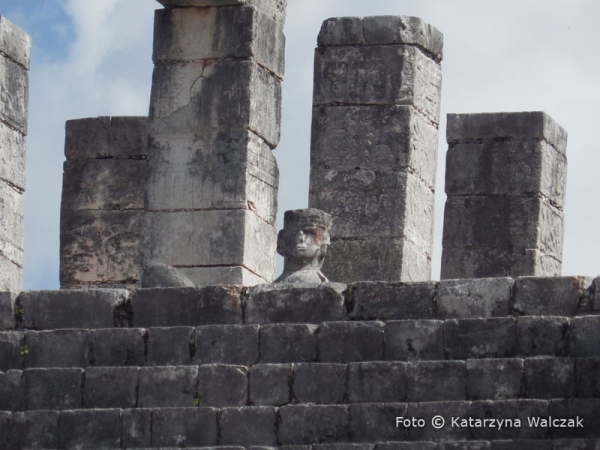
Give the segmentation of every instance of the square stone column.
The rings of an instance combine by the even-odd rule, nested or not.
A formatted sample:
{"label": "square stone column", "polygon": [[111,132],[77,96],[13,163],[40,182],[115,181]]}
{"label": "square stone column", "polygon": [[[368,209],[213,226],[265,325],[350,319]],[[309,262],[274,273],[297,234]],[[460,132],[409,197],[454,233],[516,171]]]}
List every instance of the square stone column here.
{"label": "square stone column", "polygon": [[278,167],[271,150],[278,145],[280,133],[281,88],[284,64],[284,36],[285,0],[220,1],[216,0],[160,0],[166,9],[156,11],[153,59],[155,63],[149,119],[149,155],[145,189],[146,211],[143,239],[143,265],[166,264],[175,267],[198,285],[221,284],[252,285],[272,280],[275,264]]}
{"label": "square stone column", "polygon": [[447,201],[445,209],[441,279],[512,276],[557,276],[561,274],[563,237],[563,213],[567,168],[566,150],[567,134],[553,119],[543,112],[517,112],[511,113],[448,114],[447,137],[449,148],[447,155],[446,184]]}
{"label": "square stone column", "polygon": [[350,282],[362,280],[403,281],[430,280],[433,232],[434,191],[437,155],[443,37],[437,29],[414,17],[383,16],[360,18],[351,17],[328,19],[323,23],[315,55],[315,62],[309,206],[329,212],[334,217],[330,249],[322,271],[333,281]]}
{"label": "square stone column", "polygon": [[141,233],[144,211],[144,195],[147,149],[147,136],[146,117],[99,117],[66,121],[65,155],[67,159],[64,164],[60,233],[60,281],[62,289],[87,288],[139,288],[141,260]]}
{"label": "square stone column", "polygon": [[24,259],[24,204],[25,182],[25,160],[26,154],[25,137],[27,133],[28,103],[28,74],[30,59],[31,40],[28,34],[0,15],[0,291],[20,292],[22,285],[22,274]]}

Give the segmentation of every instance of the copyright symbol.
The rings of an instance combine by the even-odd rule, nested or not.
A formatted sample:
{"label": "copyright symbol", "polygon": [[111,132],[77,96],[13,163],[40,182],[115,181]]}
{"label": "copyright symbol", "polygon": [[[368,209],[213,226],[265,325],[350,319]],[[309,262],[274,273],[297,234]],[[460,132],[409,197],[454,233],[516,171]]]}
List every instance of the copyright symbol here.
{"label": "copyright symbol", "polygon": [[432,420],[432,426],[436,429],[442,429],[445,425],[445,419],[441,416],[437,415],[439,416],[435,416]]}

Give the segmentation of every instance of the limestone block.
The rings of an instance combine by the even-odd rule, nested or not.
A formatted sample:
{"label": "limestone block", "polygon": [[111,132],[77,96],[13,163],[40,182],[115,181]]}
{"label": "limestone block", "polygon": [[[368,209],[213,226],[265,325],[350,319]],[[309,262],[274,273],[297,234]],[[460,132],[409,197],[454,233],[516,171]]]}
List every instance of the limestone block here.
{"label": "limestone block", "polygon": [[[8,183],[0,180],[0,241],[11,245],[14,249],[10,254],[6,255],[9,259],[18,257],[16,253],[23,250],[24,246],[24,197],[23,192],[16,189]],[[22,262],[22,260],[12,260],[16,263]]]}
{"label": "limestone block", "polygon": [[266,325],[261,327],[260,332],[259,346],[260,362],[263,363],[312,362],[316,361],[317,355],[317,335],[318,327],[314,325],[296,324],[279,324],[275,325]]}
{"label": "limestone block", "polygon": [[142,329],[125,328],[111,329],[103,329],[91,330],[92,347],[94,356],[95,366],[143,366],[146,362],[146,347],[145,343],[146,335],[146,331]]}
{"label": "limestone block", "polygon": [[0,56],[0,85],[2,88],[0,91],[0,121],[4,122],[15,129],[23,135],[27,134],[28,103],[29,87],[28,73],[25,68],[9,59]]}
{"label": "limestone block", "polygon": [[83,369],[67,369],[53,368],[51,369],[28,369],[23,372],[23,378],[25,394],[25,401],[24,406],[26,410],[59,410],[81,408],[82,397],[81,386],[83,374]]}
{"label": "limestone block", "polygon": [[409,105],[419,109],[432,123],[439,123],[441,80],[441,70],[439,65],[414,46],[396,45],[362,47],[318,47],[315,54],[315,78],[313,102],[315,106],[337,103],[360,105]]}
{"label": "limestone block", "polygon": [[277,429],[276,425],[277,417],[277,408],[262,406],[255,407],[235,408],[224,408],[220,419],[221,445],[243,445],[248,446],[253,445],[276,446],[277,442]]}
{"label": "limestone block", "polygon": [[378,402],[386,403],[406,400],[407,378],[407,365],[403,363],[372,362],[348,364],[348,390],[347,397],[349,403]]}
{"label": "limestone block", "polygon": [[290,385],[292,378],[292,366],[289,364],[261,364],[252,366],[249,376],[249,402],[254,405],[267,405],[280,406],[291,402],[291,392]]}
{"label": "limestone block", "polygon": [[424,360],[440,360],[444,359],[443,346],[443,321],[425,320],[408,320],[404,321],[390,321],[386,323],[385,330],[385,359],[389,361]]}
{"label": "limestone block", "polygon": [[8,58],[22,66],[26,69],[29,69],[31,43],[31,37],[24,31],[15,25],[5,17],[0,16],[0,51],[4,57]]}
{"label": "limestone block", "polygon": [[117,409],[107,409],[97,410],[85,410],[63,411],[59,417],[60,443],[65,448],[118,448],[121,439],[120,432],[120,420],[121,410]]}
{"label": "limestone block", "polygon": [[[26,150],[24,136],[20,133],[9,127],[5,124],[0,122],[0,180],[13,186],[22,191],[25,189],[25,172]],[[0,16],[0,25],[3,19]]]}
{"label": "limestone block", "polygon": [[320,328],[318,337],[319,351],[319,362],[348,362],[375,361],[383,359],[383,323],[379,322],[330,322],[323,324]]}
{"label": "limestone block", "polygon": [[518,355],[523,356],[566,356],[568,347],[569,318],[561,317],[537,317],[533,316],[529,317],[519,317],[517,321],[517,331]]}
{"label": "limestone block", "polygon": [[360,442],[373,442],[398,441],[407,439],[406,429],[395,427],[395,417],[407,417],[407,403],[371,403],[369,404],[355,404],[349,406],[350,422],[350,428],[353,437],[353,441]]}
{"label": "limestone block", "polygon": [[227,267],[194,267],[190,268],[182,267],[176,269],[198,286],[226,285],[249,286],[253,286],[259,284],[267,283],[266,279],[261,277],[250,271],[246,268],[241,266],[231,266]]}
{"label": "limestone block", "polygon": [[24,333],[19,331],[7,331],[5,332],[0,332],[0,371],[6,371],[23,367],[23,359],[21,356],[21,351],[24,345]]}
{"label": "limestone block", "polygon": [[582,398],[598,398],[600,395],[600,386],[597,381],[597,375],[600,370],[600,358],[582,358],[576,360],[575,374],[576,376],[576,396]]}
{"label": "limestone block", "polygon": [[318,37],[318,46],[323,47],[341,45],[345,46],[360,45],[365,45],[366,43],[363,28],[363,19],[359,17],[333,17],[325,20],[322,24]]}
{"label": "limestone block", "polygon": [[138,406],[143,407],[155,407],[159,408],[168,407],[194,407],[197,393],[197,383],[198,367],[180,367],[172,366],[170,367],[141,367],[139,375],[139,383]]}
{"label": "limestone block", "polygon": [[232,6],[216,8],[180,8],[157,10],[155,14],[153,61],[177,61],[231,59],[251,59],[283,78],[284,64],[285,38],[283,34],[283,22],[275,20],[264,11],[250,6]]}
{"label": "limestone block", "polygon": [[475,319],[447,320],[444,324],[444,352],[448,359],[487,358],[501,358],[515,356],[517,347],[516,336],[516,318],[492,318],[490,319]]}
{"label": "limestone block", "polygon": [[196,328],[195,345],[195,362],[202,364],[226,364],[251,365],[257,362],[258,358],[258,345],[259,327],[254,325],[208,325]]}
{"label": "limestone block", "polygon": [[152,410],[139,408],[133,409],[123,410],[121,419],[122,439],[122,445],[126,448],[137,448],[144,447],[148,448],[151,446],[152,432]]}
{"label": "limestone block", "polygon": [[493,400],[515,398],[519,398],[521,386],[521,381],[523,374],[523,360],[517,359],[486,359],[476,360],[466,360],[467,376],[467,381],[466,383],[468,399],[472,400],[489,399]]}
{"label": "limestone block", "polygon": [[66,122],[65,154],[68,160],[79,159],[119,158],[124,159],[144,159],[147,153],[147,117],[132,116],[112,117],[103,116],[98,117],[70,120]]}
{"label": "limestone block", "polygon": [[287,4],[287,0],[156,0],[167,8],[186,7],[212,7],[210,6],[219,7],[237,5],[244,5],[253,6],[263,13],[279,21],[283,22],[285,19],[285,15]]}
{"label": "limestone block", "polygon": [[241,406],[246,404],[248,393],[248,385],[247,368],[243,366],[215,365],[203,365],[198,367],[198,387],[197,396],[199,405],[220,407],[229,406]]}
{"label": "limestone block", "polygon": [[[0,291],[0,330],[9,330],[15,328],[14,305],[16,297],[16,294],[10,291]],[[1,268],[1,262],[0,265]]]}
{"label": "limestone block", "polygon": [[137,392],[139,373],[139,369],[133,367],[129,368],[119,367],[89,367],[85,373],[84,396],[84,404],[86,408],[96,408],[100,409],[111,408],[132,408],[136,407],[137,401]]}
{"label": "limestone block", "polygon": [[292,391],[294,400],[300,403],[329,404],[337,404],[344,403],[344,399],[346,395],[346,380],[347,366],[344,364],[299,364],[294,366]]}
{"label": "limestone block", "polygon": [[220,133],[204,137],[187,134],[155,134],[151,137],[146,186],[147,208],[151,210],[169,210],[184,209],[189,210],[212,209],[250,209],[268,223],[274,225],[277,211],[277,197],[279,178],[277,162],[270,149],[261,138],[248,131],[242,131],[238,133]]}
{"label": "limestone block", "polygon": [[465,362],[461,361],[420,361],[408,363],[407,371],[407,401],[412,402],[442,401],[449,400],[466,400],[466,374],[467,374]]}
{"label": "limestone block", "polygon": [[571,356],[578,357],[600,357],[600,316],[584,316],[571,319],[571,330],[569,351]]}
{"label": "limestone block", "polygon": [[565,154],[567,142],[567,132],[546,113],[539,111],[531,112],[509,112],[465,114],[448,114],[446,135],[448,143],[473,141],[478,140],[499,140],[508,138],[512,139],[535,138],[545,140],[559,152]]}
{"label": "limestone block", "polygon": [[194,344],[194,328],[190,327],[179,327],[159,328],[157,327],[148,329],[147,340],[147,362],[149,366],[167,366],[188,365],[191,361],[191,350]]}
{"label": "limestone block", "polygon": [[10,448],[59,448],[59,431],[58,427],[59,411],[24,411],[22,412],[14,412],[11,417]]}
{"label": "limestone block", "polygon": [[254,62],[225,61],[208,64],[201,62],[190,62],[175,64],[166,63],[155,65],[150,106],[150,125],[151,134],[163,132],[180,133],[193,132],[198,135],[215,134],[249,129],[266,141],[273,149],[279,143],[281,107],[281,84],[271,74]]}
{"label": "limestone block", "polygon": [[570,358],[532,358],[524,360],[523,385],[523,397],[532,398],[569,398],[575,395],[575,360]]}
{"label": "limestone block", "polygon": [[310,444],[316,442],[344,442],[348,440],[349,428],[349,424],[348,407],[341,405],[292,405],[281,407],[279,411],[280,421],[278,437],[280,444],[287,445],[295,445]]}
{"label": "limestone block", "polygon": [[9,370],[4,372],[0,372],[0,410],[5,411],[16,411],[21,409],[22,398],[23,394],[22,383],[22,371],[18,370]]}
{"label": "limestone block", "polygon": [[[12,261],[3,256],[0,256],[0,272],[2,275],[2,279],[0,279],[0,291],[9,291],[15,293],[21,292],[22,286],[23,271],[21,265],[17,265]],[[7,244],[0,243],[0,246],[12,248]]]}
{"label": "limestone block", "polygon": [[439,318],[465,318],[488,317],[504,317],[509,315],[511,306],[511,297],[513,281],[511,278],[489,278],[487,279],[477,279],[443,280],[439,283],[437,299],[437,313]]}
{"label": "limestone block", "polygon": [[276,229],[262,220],[254,212],[245,210],[209,210],[207,211],[177,212],[147,212],[144,217],[146,222],[145,233],[143,237],[143,247],[147,252],[144,258],[144,264],[162,263],[176,267],[181,266],[243,266],[269,282],[272,278],[275,266]]}
{"label": "limestone block", "polygon": [[90,334],[88,330],[54,330],[52,331],[27,331],[25,334],[25,342],[28,352],[23,358],[26,367],[87,367],[90,362]]}
{"label": "limestone block", "polygon": [[153,411],[152,420],[152,445],[162,447],[173,447],[184,445],[187,447],[201,447],[215,445],[217,444],[217,411],[211,408],[162,408]]}
{"label": "limestone block", "polygon": [[489,141],[451,144],[447,156],[445,191],[449,195],[497,195],[532,196],[541,194],[561,210],[564,204],[567,170],[567,161],[565,155],[559,152],[545,141],[539,140],[527,139],[508,141]]}
{"label": "limestone block", "polygon": [[140,230],[143,219],[143,212],[139,210],[127,211],[97,211],[93,210],[67,211],[63,209],[61,213],[61,261],[60,274],[61,286],[65,288],[97,284],[129,285],[138,283],[140,276],[141,251],[140,246]]}
{"label": "limestone block", "polygon": [[522,277],[515,280],[515,289],[513,309],[520,315],[535,316],[574,316],[581,301],[592,281],[592,277]]}

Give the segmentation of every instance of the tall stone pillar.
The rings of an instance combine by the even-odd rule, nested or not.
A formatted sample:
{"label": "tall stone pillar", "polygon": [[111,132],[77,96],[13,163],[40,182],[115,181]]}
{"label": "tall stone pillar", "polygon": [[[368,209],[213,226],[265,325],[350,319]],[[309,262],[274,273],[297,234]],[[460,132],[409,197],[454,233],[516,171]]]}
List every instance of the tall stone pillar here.
{"label": "tall stone pillar", "polygon": [[329,212],[333,217],[330,249],[322,271],[333,281],[351,282],[360,280],[419,281],[430,279],[433,230],[434,193],[437,153],[443,37],[438,30],[417,18],[385,16],[360,18],[336,18],[325,21],[320,32],[315,58],[310,190],[309,206]]}
{"label": "tall stone pillar", "polygon": [[561,274],[563,234],[563,209],[565,197],[567,162],[566,157],[567,133],[544,112],[520,112],[516,113],[448,114],[447,137],[449,148],[447,155],[446,184],[447,200],[445,210],[441,275],[442,279],[508,276],[556,276]]}
{"label": "tall stone pillar", "polygon": [[154,68],[149,123],[149,143],[143,265],[167,264],[175,267],[198,285],[219,284],[237,284],[250,285],[272,281],[275,263],[278,174],[277,163],[271,151],[278,144],[280,132],[281,84],[284,66],[284,36],[285,0],[159,0],[166,8],[155,13]]}
{"label": "tall stone pillar", "polygon": [[115,287],[135,288],[139,286],[141,259],[141,233],[144,211],[144,181],[146,168],[147,142],[146,117],[100,117],[67,121],[66,126],[65,155],[67,159],[64,165],[60,231],[60,277],[61,289]]}
{"label": "tall stone pillar", "polygon": [[0,291],[20,292],[22,285],[22,272],[24,260],[24,204],[25,182],[25,158],[26,154],[25,137],[27,133],[28,101],[28,74],[30,59],[31,39],[27,34],[5,18],[0,15]]}

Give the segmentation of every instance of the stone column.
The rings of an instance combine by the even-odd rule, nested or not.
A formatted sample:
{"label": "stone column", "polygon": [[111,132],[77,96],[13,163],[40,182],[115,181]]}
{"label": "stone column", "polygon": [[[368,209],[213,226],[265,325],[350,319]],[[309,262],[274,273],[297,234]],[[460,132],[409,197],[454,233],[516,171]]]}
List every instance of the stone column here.
{"label": "stone column", "polygon": [[284,36],[285,0],[160,0],[166,9],[158,10],[155,17],[154,70],[149,121],[149,162],[146,183],[146,216],[144,230],[143,265],[164,264],[174,266],[198,285],[219,284],[237,284],[250,285],[272,281],[275,264],[278,171],[276,161],[271,151],[279,143],[281,90],[284,64]]}
{"label": "stone column", "polygon": [[322,271],[332,281],[351,282],[360,280],[419,281],[430,279],[433,230],[434,191],[437,155],[443,37],[439,31],[418,18],[385,16],[363,18],[336,18],[325,21],[320,32],[315,58],[310,190],[309,206],[329,212],[333,217],[330,249]]}
{"label": "stone column", "polygon": [[28,72],[29,68],[31,40],[28,35],[5,18],[0,15],[0,291],[20,292],[22,285],[22,272],[24,260],[24,204],[25,182],[25,158],[26,154],[25,137],[27,133],[28,101]]}
{"label": "stone column", "polygon": [[147,160],[147,130],[145,117],[100,117],[67,121],[66,126],[65,154],[67,159],[64,165],[60,231],[60,276],[61,288],[71,289],[76,288],[123,287],[131,289],[139,286],[141,259],[141,232],[144,210],[144,182]]}
{"label": "stone column", "polygon": [[445,210],[441,275],[442,279],[512,276],[556,276],[561,274],[563,234],[563,214],[567,166],[566,155],[567,133],[544,112],[520,112],[516,113],[448,114],[447,137],[449,148],[447,155],[446,184],[447,200]]}

